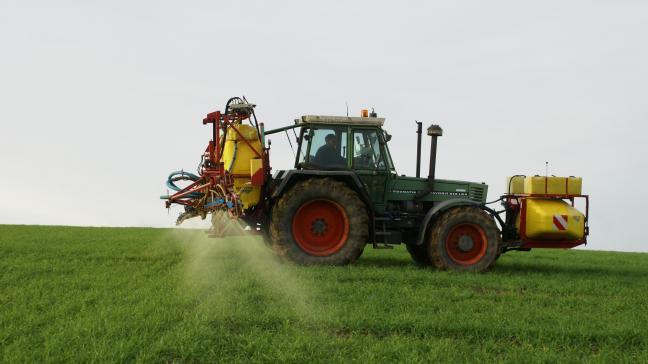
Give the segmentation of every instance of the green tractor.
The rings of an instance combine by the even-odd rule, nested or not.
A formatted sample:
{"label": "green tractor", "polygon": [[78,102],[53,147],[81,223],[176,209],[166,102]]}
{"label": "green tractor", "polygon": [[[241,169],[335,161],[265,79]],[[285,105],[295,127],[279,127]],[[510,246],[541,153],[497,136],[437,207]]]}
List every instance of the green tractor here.
{"label": "green tractor", "polygon": [[[204,218],[210,213],[221,218],[214,218],[210,236],[224,236],[236,231],[258,232],[278,254],[300,264],[344,265],[355,262],[368,244],[376,248],[390,248],[394,245],[404,244],[415,263],[438,268],[465,271],[485,271],[493,266],[500,254],[510,250],[527,250],[540,247],[568,248],[585,243],[588,231],[586,215],[577,216],[583,221],[567,226],[572,235],[556,233],[533,222],[545,219],[553,213],[581,214],[562,205],[527,209],[527,201],[533,199],[567,203],[578,197],[588,197],[579,194],[528,194],[518,190],[511,191],[497,200],[505,209],[497,212],[486,204],[488,186],[483,183],[435,179],[435,167],[438,137],[442,136],[442,129],[435,124],[426,129],[431,142],[428,177],[420,178],[422,124],[417,121],[416,177],[398,175],[388,147],[391,137],[383,128],[385,120],[363,110],[362,117],[307,115],[295,120],[294,124],[270,130],[256,120],[254,106],[244,99],[231,98],[224,111],[209,114],[202,122],[213,126],[213,137],[203,155],[197,175],[181,171],[172,173],[166,184],[176,193],[164,196],[167,208],[175,203],[186,206],[178,221],[197,216]],[[284,133],[291,131],[297,141],[294,169],[271,172],[269,135]],[[243,225],[244,229],[227,229],[232,222]],[[175,182],[188,181],[187,187],[179,188]]]}

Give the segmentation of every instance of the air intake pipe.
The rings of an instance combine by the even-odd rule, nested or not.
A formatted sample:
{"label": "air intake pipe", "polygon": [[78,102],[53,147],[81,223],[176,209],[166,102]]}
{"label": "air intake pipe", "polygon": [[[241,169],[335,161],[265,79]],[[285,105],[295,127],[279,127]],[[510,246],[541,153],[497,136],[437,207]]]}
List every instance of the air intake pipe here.
{"label": "air intake pipe", "polygon": [[436,165],[437,147],[437,141],[438,137],[443,135],[443,129],[438,125],[431,125],[427,130],[427,135],[431,137],[431,146],[430,151],[429,170],[428,175],[427,184],[426,188],[418,192],[415,197],[415,200],[418,200],[426,196],[434,190],[435,172]]}

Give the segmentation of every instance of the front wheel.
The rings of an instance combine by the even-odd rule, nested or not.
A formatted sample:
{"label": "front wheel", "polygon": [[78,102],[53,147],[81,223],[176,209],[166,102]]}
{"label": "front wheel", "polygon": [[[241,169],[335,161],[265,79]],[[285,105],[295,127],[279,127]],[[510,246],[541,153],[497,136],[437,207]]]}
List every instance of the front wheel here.
{"label": "front wheel", "polygon": [[434,224],[431,230],[428,241],[428,252],[430,259],[434,266],[440,269],[481,272],[486,271],[492,267],[497,259],[501,242],[501,235],[493,219],[481,209],[474,207],[456,207],[445,212]]}

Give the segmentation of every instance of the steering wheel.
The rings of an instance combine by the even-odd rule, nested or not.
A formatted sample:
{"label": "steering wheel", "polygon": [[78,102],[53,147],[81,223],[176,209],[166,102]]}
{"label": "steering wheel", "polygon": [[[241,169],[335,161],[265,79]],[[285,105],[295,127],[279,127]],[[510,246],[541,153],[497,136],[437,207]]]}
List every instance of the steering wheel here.
{"label": "steering wheel", "polygon": [[384,168],[385,166],[385,162],[383,153],[379,153],[378,158],[376,162],[377,169],[378,168]]}
{"label": "steering wheel", "polygon": [[372,161],[373,157],[371,149],[369,147],[365,147],[362,151],[361,155],[360,157],[363,164],[363,165],[370,166],[372,165]]}
{"label": "steering wheel", "polygon": [[385,163],[383,154],[379,150],[377,154],[374,149],[370,147],[368,148],[371,153],[370,157],[369,155],[370,160],[372,156],[375,161],[375,163],[373,163],[373,167],[377,169],[383,168],[385,167]]}

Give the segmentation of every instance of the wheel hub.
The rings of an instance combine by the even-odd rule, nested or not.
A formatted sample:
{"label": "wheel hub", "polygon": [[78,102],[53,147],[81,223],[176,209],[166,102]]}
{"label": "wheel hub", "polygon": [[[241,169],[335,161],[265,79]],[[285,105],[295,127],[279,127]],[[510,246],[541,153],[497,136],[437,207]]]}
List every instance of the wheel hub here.
{"label": "wheel hub", "polygon": [[314,220],[311,225],[311,229],[314,235],[316,235],[320,236],[325,234],[327,229],[328,225],[324,219],[320,218]]}
{"label": "wheel hub", "polygon": [[474,248],[474,244],[475,246],[473,239],[468,235],[463,235],[459,237],[459,238],[457,246],[462,252],[467,252]]}

